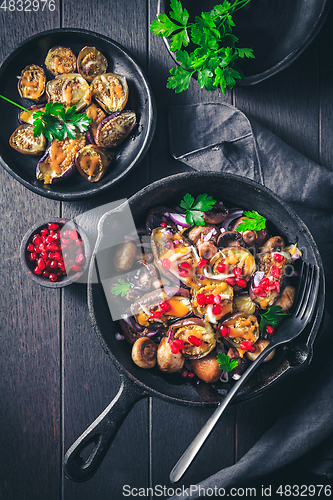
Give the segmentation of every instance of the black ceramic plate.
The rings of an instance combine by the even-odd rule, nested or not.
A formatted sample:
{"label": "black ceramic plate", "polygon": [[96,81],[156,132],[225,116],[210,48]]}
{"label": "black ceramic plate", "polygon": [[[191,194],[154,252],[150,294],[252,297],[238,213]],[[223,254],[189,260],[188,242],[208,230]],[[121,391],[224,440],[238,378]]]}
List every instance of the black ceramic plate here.
{"label": "black ceramic plate", "polygon": [[[238,86],[245,86],[255,84],[277,73],[291,64],[305,49],[318,33],[323,24],[330,6],[329,0],[251,0],[249,4],[235,13],[234,18],[236,25],[233,32],[239,39],[239,47],[248,47],[254,49],[255,59],[241,60],[239,64],[244,73],[242,80],[236,82]],[[182,5],[189,11],[191,21],[203,11],[210,11],[218,2],[214,0],[203,2],[199,0],[182,0]],[[158,12],[168,13],[170,9],[170,0],[159,0]],[[168,41],[165,41],[169,49]]]}
{"label": "black ceramic plate", "polygon": [[[76,55],[83,46],[94,46],[104,54],[109,64],[108,71],[124,75],[127,79],[129,87],[129,98],[125,109],[132,109],[136,111],[138,119],[138,126],[133,133],[116,151],[117,155],[116,159],[102,180],[97,183],[91,183],[77,173],[71,179],[46,187],[43,182],[36,180],[35,173],[38,157],[20,154],[10,147],[8,141],[11,134],[18,127],[18,109],[1,99],[0,106],[0,116],[7,118],[0,123],[0,161],[2,166],[16,179],[26,187],[39,194],[50,198],[67,201],[85,198],[95,195],[112,187],[122,179],[141,161],[149,146],[154,132],[155,124],[154,102],[150,87],[144,74],[135,60],[123,47],[106,37],[89,31],[74,29],[58,29],[43,32],[26,40],[17,47],[3,63],[0,69],[0,94],[26,107],[30,107],[34,102],[19,97],[17,89],[17,77],[26,65],[34,63],[44,67],[44,61],[47,53],[50,48],[57,45],[64,45],[72,48]],[[54,77],[46,70],[48,81]]]}
{"label": "black ceramic plate", "polygon": [[[224,202],[226,206],[238,206],[245,209],[256,210],[269,220],[269,230],[271,235],[282,235],[288,243],[297,243],[304,253],[303,261],[319,265],[323,278],[323,268],[317,247],[308,229],[295,213],[276,195],[268,189],[248,179],[230,174],[200,173],[181,173],[158,181],[148,186],[129,199],[129,205],[137,227],[144,226],[146,216],[150,208],[160,205],[177,206],[184,195],[188,192],[195,196],[201,193],[206,193]],[[96,332],[105,350],[119,369],[133,380],[151,393],[174,402],[190,405],[210,405],[218,403],[230,388],[230,382],[226,384],[219,382],[213,385],[202,383],[198,385],[185,382],[178,376],[164,375],[156,367],[152,370],[142,370],[131,361],[131,346],[126,342],[120,342],[115,339],[115,333],[120,330],[118,323],[112,320],[101,282],[94,283],[93,267],[91,264],[88,282],[88,303],[93,324]],[[313,323],[305,330],[301,336],[287,346],[279,348],[272,361],[261,366],[258,370],[237,395],[237,401],[253,398],[287,375],[305,368],[311,362],[313,343],[322,319],[324,303],[324,289],[322,281],[316,314]],[[99,225],[99,236],[93,256],[97,263],[102,262],[102,269],[111,269],[115,247],[105,248],[106,244],[119,222],[117,211],[112,211],[104,215]]]}

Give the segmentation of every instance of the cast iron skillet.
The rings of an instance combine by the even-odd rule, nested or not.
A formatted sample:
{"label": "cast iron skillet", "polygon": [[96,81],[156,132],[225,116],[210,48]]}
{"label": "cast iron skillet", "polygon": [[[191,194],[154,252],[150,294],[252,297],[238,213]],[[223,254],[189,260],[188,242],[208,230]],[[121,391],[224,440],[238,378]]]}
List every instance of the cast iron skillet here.
{"label": "cast iron skillet", "polygon": [[[138,126],[124,143],[115,149],[116,159],[101,181],[94,183],[89,182],[77,173],[70,179],[50,185],[46,185],[41,181],[37,181],[35,173],[37,163],[40,157],[20,154],[8,145],[9,137],[19,125],[18,118],[19,109],[0,98],[0,115],[7,118],[0,122],[0,164],[17,180],[29,189],[38,194],[50,198],[65,201],[76,200],[94,196],[111,188],[125,177],[142,160],[148,149],[154,133],[156,120],[155,104],[150,86],[144,73],[133,57],[124,47],[112,40],[102,35],[86,30],[71,28],[63,28],[42,32],[27,39],[17,46],[2,64],[0,68],[0,94],[25,107],[31,107],[35,101],[20,98],[17,88],[17,77],[27,64],[37,64],[45,69],[44,61],[49,49],[55,46],[60,45],[71,47],[76,56],[84,46],[94,46],[104,54],[108,61],[108,71],[126,76],[129,88],[129,98],[125,109],[133,109],[137,115]],[[53,75],[46,70],[47,81],[53,79]]]}
{"label": "cast iron skillet", "polygon": [[[290,65],[306,48],[313,40],[320,30],[326,18],[330,5],[330,0],[251,0],[249,4],[235,13],[233,17],[236,25],[232,31],[239,39],[238,47],[248,47],[254,49],[255,59],[249,59],[240,60],[239,65],[245,75],[241,80],[237,80],[236,86],[245,86],[258,83],[279,72]],[[191,21],[202,12],[211,10],[218,3],[223,3],[215,0],[182,0],[182,4],[189,12]],[[159,0],[158,7],[158,13],[170,13],[170,0]],[[167,47],[169,49],[168,39],[164,39]],[[173,58],[175,53],[170,52]]]}
{"label": "cast iron skillet", "polygon": [[[219,383],[214,386],[205,383],[193,384],[184,381],[179,376],[164,375],[158,370],[142,370],[131,361],[131,346],[125,341],[115,340],[115,333],[120,330],[117,322],[113,322],[109,310],[101,282],[106,276],[99,276],[99,268],[112,267],[113,257],[116,247],[116,242],[112,242],[112,232],[117,225],[125,208],[125,203],[115,210],[106,213],[99,222],[99,233],[90,267],[88,281],[88,306],[94,329],[104,349],[120,373],[121,385],[119,393],[106,409],[69,449],[65,457],[64,465],[66,476],[79,482],[88,479],[98,468],[122,422],[136,401],[148,395],[155,395],[169,402],[191,406],[217,406],[231,385]],[[228,206],[236,205],[243,208],[254,209],[265,216],[270,222],[269,230],[272,235],[281,234],[289,242],[296,242],[303,251],[303,260],[310,263],[317,263],[324,277],[321,258],[316,245],[308,229],[292,209],[276,195],[268,189],[251,180],[230,174],[202,173],[179,173],[149,185],[130,198],[128,202],[137,227],[143,226],[148,209],[158,205],[177,206],[184,195],[188,192],[194,196],[205,192],[222,201]],[[311,326],[296,340],[291,344],[279,349],[271,362],[261,366],[238,395],[237,401],[243,401],[257,396],[277,381],[291,374],[306,368],[311,361],[313,345],[322,318],[324,305],[324,278],[322,278],[316,314]],[[84,461],[79,455],[92,442],[94,446],[88,459]],[[111,244],[104,244],[111,235]]]}

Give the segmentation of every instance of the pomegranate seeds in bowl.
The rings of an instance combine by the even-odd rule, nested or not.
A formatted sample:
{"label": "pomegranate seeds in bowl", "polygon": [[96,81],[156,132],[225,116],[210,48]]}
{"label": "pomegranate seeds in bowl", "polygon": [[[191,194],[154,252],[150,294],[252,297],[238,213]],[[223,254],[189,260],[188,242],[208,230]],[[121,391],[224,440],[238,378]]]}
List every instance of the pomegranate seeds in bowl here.
{"label": "pomegranate seeds in bowl", "polygon": [[21,244],[21,258],[23,267],[28,273],[33,280],[44,286],[57,288],[69,285],[80,278],[87,268],[90,255],[90,248],[89,241],[84,231],[80,228],[72,221],[56,218],[51,219],[53,220],[35,225],[25,236]]}

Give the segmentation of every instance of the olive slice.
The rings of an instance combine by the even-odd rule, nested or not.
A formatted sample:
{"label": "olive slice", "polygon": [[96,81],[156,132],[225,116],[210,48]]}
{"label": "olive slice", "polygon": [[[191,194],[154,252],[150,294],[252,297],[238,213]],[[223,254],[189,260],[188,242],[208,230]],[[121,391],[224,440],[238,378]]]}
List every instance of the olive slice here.
{"label": "olive slice", "polygon": [[43,180],[45,184],[51,184],[68,178],[75,173],[76,169],[75,162],[76,153],[85,145],[85,135],[77,135],[76,139],[71,139],[67,138],[60,141],[56,139],[52,141],[45,154],[38,164],[36,172],[36,178],[39,180]]}
{"label": "olive slice", "polygon": [[91,103],[91,94],[89,85],[85,79],[81,75],[74,73],[58,75],[56,78],[48,82],[46,86],[46,92],[49,101],[63,103],[67,109],[72,106],[76,105],[76,110],[79,111]]}
{"label": "olive slice", "polygon": [[48,70],[55,76],[62,74],[69,73],[74,73],[76,68],[76,58],[73,52],[70,48],[66,47],[59,46],[55,46],[49,50],[45,60],[45,65]]}
{"label": "olive slice", "polygon": [[33,155],[38,155],[45,151],[46,146],[47,142],[45,136],[41,134],[35,137],[33,132],[34,128],[31,124],[22,124],[14,131],[9,140],[9,144],[17,151],[24,154]]}
{"label": "olive slice", "polygon": [[84,177],[91,182],[96,182],[100,180],[104,175],[108,168],[114,156],[113,154],[106,151],[94,145],[87,145],[80,149],[76,155],[75,163],[80,174]]}
{"label": "olive slice", "polygon": [[107,60],[103,54],[94,47],[85,46],[79,53],[77,60],[77,70],[88,82],[92,82],[95,77],[100,75],[106,73],[107,68],[108,64]]}
{"label": "olive slice", "polygon": [[37,65],[32,64],[27,66],[22,70],[21,75],[18,82],[18,90],[21,97],[24,98],[38,101],[42,99],[45,91],[46,79],[45,73],[43,69]]}
{"label": "olive slice", "polygon": [[108,114],[123,110],[128,100],[128,85],[125,77],[121,75],[111,73],[107,73],[95,77],[91,84],[92,96],[102,107]]}
{"label": "olive slice", "polygon": [[113,148],[121,144],[137,124],[136,119],[136,115],[134,111],[119,111],[104,119],[99,125],[98,125],[95,138],[96,144],[102,147],[109,148]]}
{"label": "olive slice", "polygon": [[44,104],[40,104],[30,107],[27,111],[25,110],[20,111],[18,118],[21,124],[26,123],[32,125],[33,123],[33,119],[32,117],[34,112],[40,111],[44,111],[45,110],[45,106]]}

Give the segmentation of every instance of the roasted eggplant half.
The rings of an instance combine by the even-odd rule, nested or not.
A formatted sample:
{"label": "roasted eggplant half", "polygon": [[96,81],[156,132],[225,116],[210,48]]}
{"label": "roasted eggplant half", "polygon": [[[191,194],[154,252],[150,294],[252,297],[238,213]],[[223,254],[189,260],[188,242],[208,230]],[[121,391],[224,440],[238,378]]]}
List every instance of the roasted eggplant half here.
{"label": "roasted eggplant half", "polygon": [[91,103],[91,94],[89,85],[85,79],[81,75],[74,73],[58,75],[56,78],[48,82],[46,86],[46,92],[49,101],[62,103],[67,109],[75,105],[78,112]]}
{"label": "roasted eggplant half", "polygon": [[59,75],[64,74],[74,73],[76,68],[76,56],[70,48],[66,47],[59,46],[55,46],[49,50],[45,60],[45,65],[48,70],[55,76]]}
{"label": "roasted eggplant half", "polygon": [[26,123],[32,125],[33,123],[33,113],[40,111],[44,111],[45,107],[45,104],[40,104],[30,107],[32,108],[28,108],[28,110],[21,110],[18,116],[19,121],[21,124]]}
{"label": "roasted eggplant half", "polygon": [[107,60],[103,54],[94,47],[85,46],[79,53],[77,60],[77,69],[78,73],[85,78],[88,82],[92,82],[94,78],[102,74],[106,73],[107,68],[108,64]]}
{"label": "roasted eggplant half", "polygon": [[75,159],[77,152],[84,147],[86,140],[84,134],[78,134],[75,140],[67,138],[60,141],[56,139],[52,141],[45,154],[38,164],[36,172],[36,178],[39,180],[43,180],[45,184],[50,184],[61,181],[68,178],[76,172]]}
{"label": "roasted eggplant half", "polygon": [[212,351],[216,345],[215,333],[210,324],[198,318],[190,318],[184,319],[173,324],[169,327],[168,334],[168,340],[171,344],[171,348],[174,346],[179,349],[185,358],[194,359],[198,359],[204,357]]}
{"label": "roasted eggplant half", "polygon": [[18,90],[21,98],[29,99],[39,101],[43,99],[45,90],[46,82],[46,77],[45,73],[43,69],[37,65],[32,64],[25,67],[22,72],[18,82]]}
{"label": "roasted eggplant half", "polygon": [[256,316],[242,312],[237,312],[222,322],[219,329],[225,342],[229,345],[236,347],[241,357],[242,357],[247,350],[251,350],[253,344],[259,339],[259,324]]}
{"label": "roasted eggplant half", "polygon": [[39,155],[45,151],[47,142],[45,136],[41,134],[35,137],[33,132],[34,128],[31,124],[22,124],[14,131],[9,140],[9,143],[12,148],[21,153],[29,155]]}
{"label": "roasted eggplant half", "polygon": [[86,108],[85,113],[90,120],[91,120],[87,134],[88,140],[93,144],[97,143],[96,142],[96,136],[98,125],[105,119],[107,115],[106,114],[99,106],[94,103],[92,103]]}
{"label": "roasted eggplant half", "polygon": [[227,247],[219,251],[213,258],[210,263],[212,269],[211,273],[205,269],[205,273],[206,277],[216,280],[225,281],[230,285],[235,286],[235,290],[238,290],[242,288],[246,288],[248,282],[256,270],[256,264],[253,255],[246,248],[235,246],[237,247]]}
{"label": "roasted eggplant half", "polygon": [[135,111],[125,110],[127,111],[119,111],[106,118],[98,125],[95,138],[95,141],[98,146],[106,148],[113,148],[121,144],[124,140],[131,132],[137,124]]}
{"label": "roasted eggplant half", "polygon": [[250,314],[254,314],[256,309],[256,305],[251,299],[249,294],[245,293],[244,295],[242,294],[239,295],[234,297],[233,305],[234,311],[235,312],[244,312]]}
{"label": "roasted eggplant half", "polygon": [[103,177],[112,161],[114,157],[114,154],[103,149],[95,145],[87,145],[80,149],[76,155],[75,162],[77,168],[80,174],[84,177],[90,182],[97,182]]}
{"label": "roasted eggplant half", "polygon": [[111,73],[108,73],[95,77],[91,84],[92,96],[108,114],[123,110],[127,102],[128,96],[128,85],[125,77],[121,75]]}
{"label": "roasted eggplant half", "polygon": [[233,313],[233,288],[225,282],[218,282],[211,281],[201,286],[197,286],[193,291],[192,303],[194,314],[208,322],[215,324],[228,314]]}

